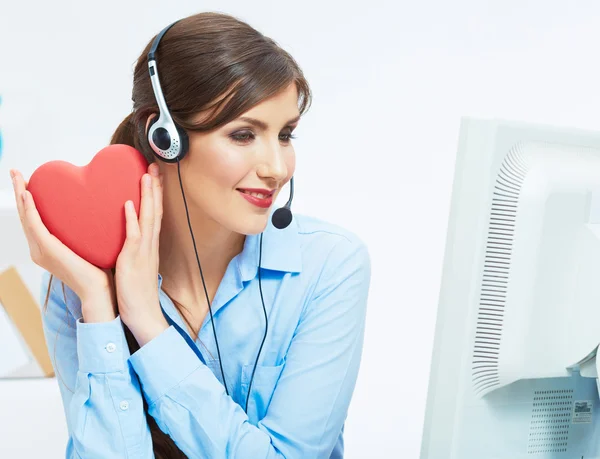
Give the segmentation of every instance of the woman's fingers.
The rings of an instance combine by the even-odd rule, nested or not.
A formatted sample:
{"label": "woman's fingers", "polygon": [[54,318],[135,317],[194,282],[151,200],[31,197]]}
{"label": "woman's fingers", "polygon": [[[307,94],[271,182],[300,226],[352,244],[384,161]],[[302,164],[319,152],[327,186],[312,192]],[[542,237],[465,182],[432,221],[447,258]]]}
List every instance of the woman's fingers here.
{"label": "woman's fingers", "polygon": [[23,210],[24,206],[22,198],[22,194],[26,188],[20,172],[15,170],[11,170],[11,175],[13,182],[13,187],[15,199],[20,219],[22,224],[24,223],[24,217],[25,215]]}
{"label": "woman's fingers", "polygon": [[133,201],[129,200],[125,203],[126,229],[126,246],[128,242],[134,244],[138,244],[141,238],[141,233],[136,212]]}
{"label": "woman's fingers", "polygon": [[[159,240],[163,209],[162,180],[162,176],[153,176],[153,189],[154,211],[154,221],[153,242],[153,246],[157,248]],[[155,165],[156,170],[158,174],[158,166]]]}
{"label": "woman's fingers", "polygon": [[141,199],[139,213],[139,219],[132,201],[127,201],[125,205],[126,221],[126,240],[122,251],[127,253],[122,263],[128,263],[127,259],[132,256],[151,257],[148,260],[149,264],[155,255],[157,255],[158,240],[157,235],[160,223],[160,216],[162,212],[162,195],[160,189],[160,179],[157,174],[153,174],[159,170],[155,163],[149,166],[148,171],[153,173],[144,174],[140,182],[141,190]]}
{"label": "woman's fingers", "polygon": [[152,176],[149,174],[145,174],[142,178],[141,191],[141,198],[139,222],[140,229],[143,242],[149,246],[150,246],[153,237],[154,219],[154,206],[153,189]]}
{"label": "woman's fingers", "polygon": [[27,229],[32,236],[37,240],[43,239],[49,235],[48,231],[41,219],[36,207],[32,194],[27,190],[23,192],[23,209],[25,217],[25,221]]}
{"label": "woman's fingers", "polygon": [[[26,190],[26,183],[21,175],[18,171],[14,171],[13,175],[14,191],[16,201],[20,220],[30,249],[31,255],[37,258],[39,254],[42,240],[48,237],[49,233],[42,221],[37,210],[33,197],[30,192]],[[37,262],[40,260],[33,260]]]}

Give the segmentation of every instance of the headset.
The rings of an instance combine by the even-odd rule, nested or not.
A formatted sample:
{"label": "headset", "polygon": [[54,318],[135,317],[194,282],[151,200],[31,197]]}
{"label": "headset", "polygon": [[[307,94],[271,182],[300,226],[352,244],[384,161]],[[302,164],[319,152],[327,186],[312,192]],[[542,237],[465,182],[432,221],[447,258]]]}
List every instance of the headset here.
{"label": "headset", "polygon": [[[165,34],[178,20],[164,28],[155,38],[148,54],[148,64],[151,83],[159,111],[159,116],[151,121],[147,134],[148,141],[155,155],[159,160],[169,163],[177,163],[179,181],[191,236],[211,318],[211,322],[219,360],[221,375],[227,396],[229,393],[223,369],[219,346],[214,323],[212,311],[197,250],[182,182],[180,170],[180,162],[187,154],[189,147],[189,139],[186,131],[174,122],[167,106],[162,90],[158,73],[156,54],[160,41]],[[259,288],[265,319],[265,330],[262,341],[257,354],[249,384],[244,410],[247,413],[252,383],[259,359],[268,332],[268,320],[262,291],[261,276],[262,242],[264,236],[261,232],[260,239],[259,262],[258,270]],[[274,212],[272,216],[272,223],[278,229],[284,229],[292,222],[291,206],[294,193],[294,180],[293,176],[290,180],[290,196],[286,204]],[[206,364],[204,359],[197,346],[190,337],[178,324],[173,321],[163,309],[166,320],[180,333],[201,361]]]}

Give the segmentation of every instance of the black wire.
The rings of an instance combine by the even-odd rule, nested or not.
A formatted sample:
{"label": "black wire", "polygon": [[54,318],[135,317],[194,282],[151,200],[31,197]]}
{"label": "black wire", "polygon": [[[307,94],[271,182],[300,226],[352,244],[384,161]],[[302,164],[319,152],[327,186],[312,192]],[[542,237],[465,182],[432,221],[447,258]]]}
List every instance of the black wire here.
{"label": "black wire", "polygon": [[268,319],[265,305],[263,296],[261,280],[261,269],[262,247],[263,233],[261,233],[260,238],[259,264],[258,269],[259,287],[262,305],[264,313],[265,319],[265,331],[255,362],[248,389],[245,407],[245,412],[248,413],[248,403],[252,385],[253,380],[259,358],[267,335],[268,327]]}
{"label": "black wire", "polygon": [[[180,162],[178,157],[177,162],[178,176],[186,213],[188,223],[197,261],[205,292],[210,314],[212,327],[219,361],[220,369],[226,394],[229,395],[223,368],[217,336],[210,302],[206,287],[202,269],[197,251],[196,244],[190,219],[189,212],[182,182],[180,170]],[[260,239],[259,261],[258,268],[259,288],[265,320],[265,331],[263,337],[255,362],[249,384],[245,406],[245,412],[247,413],[250,394],[253,381],[257,366],[268,332],[268,319],[262,290],[261,273],[262,250],[263,234],[261,232]]]}
{"label": "black wire", "polygon": [[221,373],[223,381],[225,388],[226,394],[229,395],[229,392],[227,386],[223,369],[219,346],[214,323],[210,300],[208,295],[202,270],[197,251],[196,244],[192,228],[188,209],[184,191],[181,177],[179,155],[177,158],[177,166],[180,185],[181,190],[187,217],[188,224],[190,231],[195,252],[197,262],[202,280],[208,304],[215,341],[216,345],[220,368]]}

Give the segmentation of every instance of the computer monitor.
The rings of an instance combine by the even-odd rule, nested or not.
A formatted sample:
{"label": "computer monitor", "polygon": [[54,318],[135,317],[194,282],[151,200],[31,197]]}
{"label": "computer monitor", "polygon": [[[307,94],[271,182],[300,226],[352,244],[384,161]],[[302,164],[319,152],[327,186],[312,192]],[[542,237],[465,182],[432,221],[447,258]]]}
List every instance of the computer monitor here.
{"label": "computer monitor", "polygon": [[421,452],[421,459],[585,459],[600,458],[599,402],[596,352],[600,342],[600,133],[507,121],[464,118],[461,122],[435,334]]}

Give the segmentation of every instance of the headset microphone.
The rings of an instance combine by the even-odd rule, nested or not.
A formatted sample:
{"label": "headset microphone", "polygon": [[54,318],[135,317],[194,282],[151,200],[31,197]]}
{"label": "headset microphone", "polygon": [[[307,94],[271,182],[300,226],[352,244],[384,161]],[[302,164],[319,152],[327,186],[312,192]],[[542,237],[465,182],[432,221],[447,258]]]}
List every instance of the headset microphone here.
{"label": "headset microphone", "polygon": [[292,219],[292,213],[290,208],[292,203],[294,191],[294,177],[292,177],[290,181],[290,196],[288,202],[282,207],[278,209],[274,212],[272,216],[272,220],[273,226],[279,229],[283,229],[287,227],[291,223]]}

